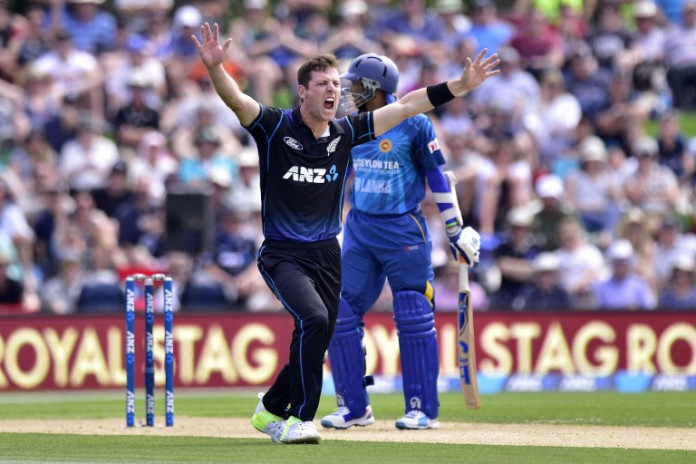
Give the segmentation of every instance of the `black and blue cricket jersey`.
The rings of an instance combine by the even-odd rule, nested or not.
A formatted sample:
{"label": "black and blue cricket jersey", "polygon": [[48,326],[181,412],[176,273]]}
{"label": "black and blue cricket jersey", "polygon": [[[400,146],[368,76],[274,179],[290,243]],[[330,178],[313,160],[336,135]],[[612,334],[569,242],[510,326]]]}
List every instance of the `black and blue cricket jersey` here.
{"label": "black and blue cricket jersey", "polygon": [[307,243],[334,238],[340,233],[344,188],[351,161],[351,147],[374,140],[375,136],[371,112],[348,116],[330,121],[327,134],[316,140],[310,128],[303,123],[299,109],[278,109],[261,105],[259,116],[246,128],[257,143],[260,160],[260,179],[262,202],[263,231],[266,239]]}

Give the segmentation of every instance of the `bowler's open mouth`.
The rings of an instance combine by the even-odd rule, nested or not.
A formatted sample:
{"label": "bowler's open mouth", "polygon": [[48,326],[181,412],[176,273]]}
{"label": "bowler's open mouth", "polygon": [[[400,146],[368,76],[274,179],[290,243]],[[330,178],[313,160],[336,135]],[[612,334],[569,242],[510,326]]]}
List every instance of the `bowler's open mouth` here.
{"label": "bowler's open mouth", "polygon": [[328,97],[324,102],[324,108],[330,110],[334,108],[335,104],[335,98],[331,97]]}

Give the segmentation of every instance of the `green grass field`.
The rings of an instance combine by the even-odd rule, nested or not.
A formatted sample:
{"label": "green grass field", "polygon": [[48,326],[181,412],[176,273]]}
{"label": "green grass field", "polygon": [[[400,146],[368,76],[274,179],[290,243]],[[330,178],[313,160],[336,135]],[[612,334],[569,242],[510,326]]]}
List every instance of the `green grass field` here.
{"label": "green grass field", "polygon": [[[0,462],[24,463],[37,462],[126,463],[210,462],[281,463],[325,462],[330,463],[469,463],[473,462],[500,463],[520,462],[583,463],[619,462],[636,463],[679,463],[696,462],[696,453],[691,451],[600,448],[431,444],[326,440],[319,446],[285,446],[273,444],[261,435],[247,439],[174,436],[120,435],[89,435],[0,433]],[[510,393],[484,396],[482,410],[467,411],[458,392],[442,394],[440,420],[444,422],[518,424],[521,429],[535,424],[648,427],[675,427],[675,434],[681,433],[679,428],[696,428],[696,392],[628,394],[611,393]],[[12,420],[39,420],[124,418],[124,402],[122,392],[90,393],[6,393],[0,396],[0,422]],[[177,417],[194,417],[205,423],[206,418],[248,417],[257,402],[253,393],[217,391],[182,391],[177,392],[176,409]],[[391,419],[401,416],[404,401],[400,395],[372,395],[372,402],[378,419]],[[334,397],[324,396],[318,412],[318,418],[334,409]],[[144,402],[139,394],[136,410],[143,411]],[[163,403],[157,403],[158,420],[163,414]]]}

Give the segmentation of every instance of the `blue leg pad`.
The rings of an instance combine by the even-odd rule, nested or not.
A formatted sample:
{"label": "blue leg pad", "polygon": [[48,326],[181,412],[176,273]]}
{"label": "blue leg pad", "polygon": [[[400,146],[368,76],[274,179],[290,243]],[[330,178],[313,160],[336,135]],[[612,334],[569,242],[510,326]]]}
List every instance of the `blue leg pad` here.
{"label": "blue leg pad", "polygon": [[363,330],[364,324],[361,318],[355,315],[346,301],[341,299],[339,305],[339,312],[334,334],[328,348],[330,366],[334,381],[338,406],[345,406],[353,413],[359,416],[363,414],[369,402],[366,389],[365,370],[365,353],[363,343]]}
{"label": "blue leg pad", "polygon": [[423,294],[413,291],[399,291],[394,294],[394,318],[399,337],[403,386],[405,401],[405,410],[419,409],[431,419],[438,418],[439,403],[437,388],[437,380],[439,372],[439,362],[437,338],[434,320],[434,314],[432,304]]}

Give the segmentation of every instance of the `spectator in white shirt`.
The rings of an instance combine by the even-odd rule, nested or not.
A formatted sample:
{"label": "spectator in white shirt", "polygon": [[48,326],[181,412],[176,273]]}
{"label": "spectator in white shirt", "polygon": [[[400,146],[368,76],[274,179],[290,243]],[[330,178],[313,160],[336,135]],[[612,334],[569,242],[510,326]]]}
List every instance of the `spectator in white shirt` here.
{"label": "spectator in white shirt", "polygon": [[89,115],[84,115],[79,125],[77,137],[64,145],[61,151],[60,162],[60,170],[62,175],[71,189],[80,190],[91,190],[104,187],[112,167],[120,157],[116,144],[102,134],[103,126],[102,122]]}
{"label": "spectator in white shirt", "polygon": [[624,239],[618,239],[607,249],[607,260],[611,263],[612,273],[608,279],[600,281],[596,288],[597,308],[602,309],[655,309],[656,299],[647,281],[633,271],[634,264],[633,260],[634,254],[630,242]]}
{"label": "spectator in white shirt", "polygon": [[559,285],[570,293],[575,305],[580,308],[591,308],[595,307],[593,291],[593,285],[595,281],[605,275],[605,262],[601,251],[594,245],[587,241],[585,232],[580,222],[571,216],[561,222],[559,233],[561,246],[555,253],[560,263],[559,270]]}

